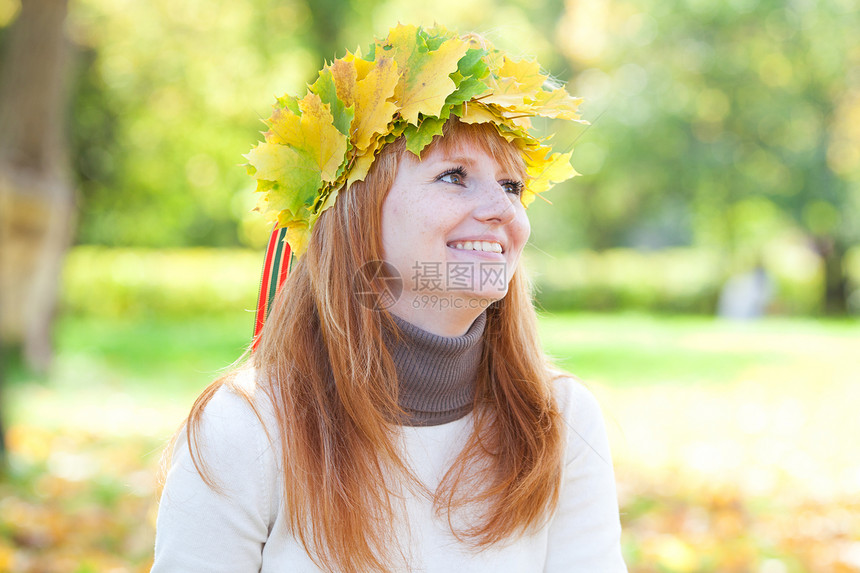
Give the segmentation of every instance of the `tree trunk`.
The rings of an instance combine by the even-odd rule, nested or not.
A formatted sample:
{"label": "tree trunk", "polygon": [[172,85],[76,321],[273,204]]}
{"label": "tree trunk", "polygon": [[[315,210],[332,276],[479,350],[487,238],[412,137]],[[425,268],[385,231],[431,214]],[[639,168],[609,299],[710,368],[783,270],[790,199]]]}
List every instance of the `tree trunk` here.
{"label": "tree trunk", "polygon": [[24,0],[20,15],[9,31],[0,77],[0,339],[5,350],[19,348],[26,365],[38,371],[46,371],[52,357],[51,326],[55,312],[62,263],[71,238],[75,202],[64,130],[66,106],[66,75],[69,45],[63,32],[68,0]]}
{"label": "tree trunk", "polygon": [[317,53],[317,59],[321,61],[328,61],[334,58],[336,53],[344,48],[340,39],[340,32],[343,28],[341,22],[353,12],[351,3],[337,0],[306,0],[306,4],[311,14],[311,25],[313,32],[313,40]]}
{"label": "tree trunk", "polygon": [[848,311],[848,282],[844,267],[845,255],[848,249],[837,239],[830,239],[826,248],[822,250],[825,283],[824,287],[824,309],[826,314],[833,315],[845,315]]}

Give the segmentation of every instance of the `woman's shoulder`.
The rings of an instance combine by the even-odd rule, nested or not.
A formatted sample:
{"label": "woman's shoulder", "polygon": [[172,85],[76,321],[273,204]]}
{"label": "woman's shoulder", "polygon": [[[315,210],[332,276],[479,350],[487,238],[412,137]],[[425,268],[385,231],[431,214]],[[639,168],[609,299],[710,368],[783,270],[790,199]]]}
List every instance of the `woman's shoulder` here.
{"label": "woman's shoulder", "polygon": [[196,417],[191,429],[198,447],[206,451],[215,451],[228,457],[244,452],[260,452],[269,450],[275,434],[274,414],[270,399],[257,382],[254,370],[250,368],[242,368],[229,376],[211,395]]}
{"label": "woman's shoulder", "polygon": [[569,458],[585,451],[602,452],[608,452],[608,446],[604,419],[600,405],[595,396],[580,379],[566,372],[550,370],[552,389],[569,434]]}
{"label": "woman's shoulder", "polygon": [[157,518],[154,571],[201,571],[201,563],[208,558],[206,570],[231,571],[259,569],[260,550],[280,508],[276,459],[264,427],[265,411],[257,397],[237,383],[248,382],[237,373],[227,377],[217,388],[204,395],[208,400],[191,419],[190,425],[179,432],[173,448],[173,457],[164,484]]}
{"label": "woman's shoulder", "polygon": [[172,450],[172,463],[167,479],[168,486],[173,475],[173,491],[191,491],[204,482],[213,486],[218,491],[245,495],[248,489],[270,480],[277,466],[276,432],[268,400],[261,395],[255,384],[253,371],[242,369],[226,378],[217,389],[213,390],[204,405],[195,411],[177,435]]}
{"label": "woman's shoulder", "polygon": [[203,417],[209,421],[217,421],[222,420],[232,425],[246,425],[252,427],[265,423],[267,418],[272,414],[271,402],[262,387],[258,384],[255,369],[247,367],[243,367],[235,372],[228,375],[206,403],[202,410]]}
{"label": "woman's shoulder", "polygon": [[248,366],[244,366],[226,376],[223,381],[207,403],[205,408],[207,412],[218,413],[224,413],[238,415],[242,418],[246,414],[259,409],[268,410],[270,401],[262,386],[258,382],[258,377],[255,368]]}
{"label": "woman's shoulder", "polygon": [[589,390],[584,382],[572,374],[551,368],[548,372],[551,380],[551,387],[560,409],[564,413],[566,418],[571,417],[588,417],[601,416],[599,403],[593,393]]}

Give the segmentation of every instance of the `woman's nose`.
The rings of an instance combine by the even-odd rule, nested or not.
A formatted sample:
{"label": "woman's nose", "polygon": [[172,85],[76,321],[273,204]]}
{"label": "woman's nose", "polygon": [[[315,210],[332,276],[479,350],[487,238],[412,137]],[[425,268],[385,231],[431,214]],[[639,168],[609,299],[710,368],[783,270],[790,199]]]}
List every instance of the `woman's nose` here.
{"label": "woman's nose", "polygon": [[474,211],[475,218],[483,221],[492,222],[503,224],[510,222],[516,215],[515,208],[511,200],[511,196],[502,185],[495,181],[491,181],[481,185],[478,194],[478,203]]}

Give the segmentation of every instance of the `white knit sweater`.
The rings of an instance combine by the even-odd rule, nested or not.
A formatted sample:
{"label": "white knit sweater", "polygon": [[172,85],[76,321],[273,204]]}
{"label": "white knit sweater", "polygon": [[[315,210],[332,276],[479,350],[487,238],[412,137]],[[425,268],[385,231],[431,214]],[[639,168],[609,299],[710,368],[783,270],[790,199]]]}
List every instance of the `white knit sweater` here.
{"label": "white knit sweater", "polygon": [[[153,573],[276,573],[315,573],[320,571],[288,529],[279,479],[279,453],[269,442],[260,422],[243,398],[222,387],[207,406],[202,418],[200,441],[202,457],[223,491],[219,494],[204,483],[192,463],[183,434],[178,441],[159,507]],[[620,551],[620,524],[611,457],[601,412],[593,396],[577,381],[563,377],[556,380],[556,394],[567,424],[566,462],[559,506],[545,527],[532,534],[477,553],[455,539],[446,520],[438,518],[426,496],[406,494],[401,523],[393,525],[408,561],[397,570],[432,573],[520,573],[524,572],[583,573],[610,573],[627,572]],[[472,424],[471,414],[458,420],[437,426],[401,427],[403,450],[417,476],[433,490],[462,447]]]}

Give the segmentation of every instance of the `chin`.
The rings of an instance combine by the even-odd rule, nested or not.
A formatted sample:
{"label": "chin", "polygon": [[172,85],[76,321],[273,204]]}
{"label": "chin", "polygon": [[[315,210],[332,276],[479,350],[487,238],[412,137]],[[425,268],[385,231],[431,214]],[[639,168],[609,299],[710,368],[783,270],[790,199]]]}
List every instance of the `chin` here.
{"label": "chin", "polygon": [[494,302],[503,299],[507,294],[507,289],[502,290],[482,291],[469,292],[468,298],[477,301],[487,301],[481,308],[485,308]]}

